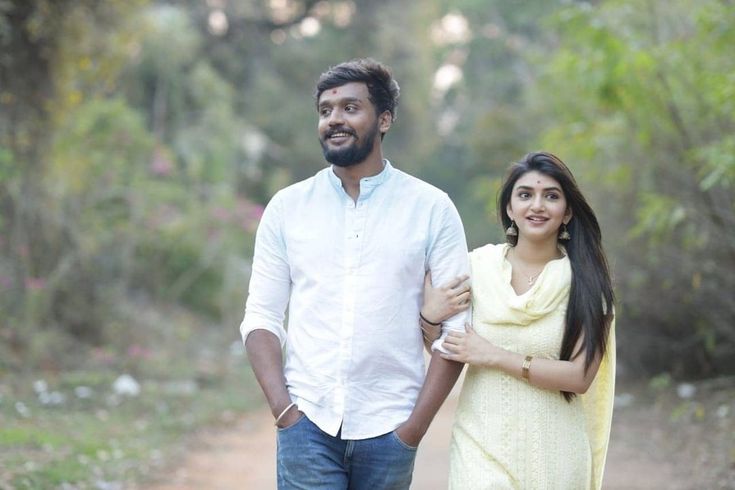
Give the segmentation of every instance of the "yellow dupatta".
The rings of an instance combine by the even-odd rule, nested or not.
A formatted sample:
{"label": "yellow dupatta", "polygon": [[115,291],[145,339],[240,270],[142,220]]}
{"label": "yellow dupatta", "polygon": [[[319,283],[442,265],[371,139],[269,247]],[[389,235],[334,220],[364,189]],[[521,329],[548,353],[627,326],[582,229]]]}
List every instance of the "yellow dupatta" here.
{"label": "yellow dupatta", "polygon": [[[516,295],[510,284],[512,267],[505,257],[509,248],[508,244],[486,245],[472,252],[471,257],[473,271],[481,271],[485,277],[473,277],[473,283],[482,282],[483,302],[474,306],[475,317],[478,321],[524,327],[555,310],[567,307],[572,274],[568,256],[548,262],[530,290],[521,295]],[[595,378],[586,393],[581,396],[587,423],[586,427],[592,455],[592,488],[597,490],[601,488],[609,440],[613,408],[615,376],[615,323],[613,319],[610,329],[606,351]]]}

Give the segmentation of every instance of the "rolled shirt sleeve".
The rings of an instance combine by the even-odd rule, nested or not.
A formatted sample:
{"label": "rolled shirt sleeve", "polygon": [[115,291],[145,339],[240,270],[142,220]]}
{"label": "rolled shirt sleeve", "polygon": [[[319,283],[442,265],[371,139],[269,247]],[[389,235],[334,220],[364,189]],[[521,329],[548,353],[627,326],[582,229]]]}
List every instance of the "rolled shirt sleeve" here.
{"label": "rolled shirt sleeve", "polygon": [[276,194],[266,207],[256,233],[253,262],[244,317],[239,328],[244,344],[249,334],[254,330],[261,329],[269,331],[278,337],[282,348],[285,344],[287,336],[284,326],[285,311],[289,300],[291,287],[290,270],[287,258],[287,252],[282,232],[283,218],[283,204],[279,194]]}
{"label": "rolled shirt sleeve", "polygon": [[[440,286],[461,275],[469,275],[470,270],[468,252],[464,230],[458,211],[447,195],[438,222],[438,226],[430,247],[428,258],[428,268],[431,272],[433,285]],[[432,350],[438,350],[442,352],[446,352],[441,346],[449,330],[465,331],[465,324],[469,318],[468,310],[457,314],[445,321],[442,326],[442,335],[432,345]]]}

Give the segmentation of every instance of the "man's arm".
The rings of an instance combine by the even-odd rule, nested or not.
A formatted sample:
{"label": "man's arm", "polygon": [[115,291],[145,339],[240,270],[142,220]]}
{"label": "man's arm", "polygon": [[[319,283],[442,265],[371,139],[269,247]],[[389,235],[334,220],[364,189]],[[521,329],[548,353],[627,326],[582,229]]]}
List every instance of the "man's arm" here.
{"label": "man's arm", "polygon": [[[399,438],[408,445],[417,446],[423,437],[435,415],[450,392],[463,368],[464,364],[443,359],[436,350],[437,345],[442,343],[437,339],[425,380],[411,415],[396,431]],[[438,226],[433,233],[433,238],[428,257],[428,265],[434,284],[446,284],[454,278],[469,274],[469,265],[466,241],[460,217],[452,202],[446,197],[445,206],[441,211]],[[454,329],[463,330],[467,315],[465,311],[461,311],[447,320],[443,325],[443,329]]]}
{"label": "man's arm", "polygon": [[396,431],[396,435],[405,443],[410,446],[417,447],[424,436],[434,417],[450,392],[461,372],[464,364],[446,360],[441,358],[439,352],[435,351],[431,360],[425,381],[414,408],[410,416]]}
{"label": "man's arm", "polygon": [[[266,398],[274,418],[278,418],[291,403],[291,399],[287,390],[285,378],[283,372],[282,352],[280,342],[277,336],[266,330],[255,330],[249,334],[245,345],[249,361],[258,382]],[[278,423],[278,427],[286,427],[296,422],[300,414],[298,407],[294,406],[289,409],[281,418]]]}
{"label": "man's arm", "polygon": [[285,248],[282,227],[282,202],[277,195],[265,209],[256,234],[254,258],[244,319],[240,327],[249,362],[258,381],[275,418],[283,414],[277,424],[282,427],[290,425],[298,414],[297,407],[291,407],[284,413],[291,403],[284,376],[282,349],[286,342],[286,332],[283,326],[284,315],[290,294],[290,271]]}

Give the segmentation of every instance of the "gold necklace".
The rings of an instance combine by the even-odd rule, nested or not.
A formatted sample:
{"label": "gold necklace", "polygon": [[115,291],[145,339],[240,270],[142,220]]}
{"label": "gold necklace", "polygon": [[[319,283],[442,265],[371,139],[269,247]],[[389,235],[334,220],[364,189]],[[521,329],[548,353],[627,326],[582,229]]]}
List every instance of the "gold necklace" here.
{"label": "gold necklace", "polygon": [[533,284],[540,273],[537,274],[532,276],[527,276],[528,278],[528,285],[533,285]]}
{"label": "gold necklace", "polygon": [[520,273],[527,278],[529,286],[534,284],[535,281],[543,270],[543,267],[542,270],[538,272],[534,275],[529,275],[519,270]]}
{"label": "gold necklace", "polygon": [[517,268],[518,263],[518,259],[514,257],[516,263],[512,270],[515,270],[527,279],[527,285],[532,286],[543,271],[545,266],[545,264],[541,268],[536,274],[530,275],[525,272],[518,267]]}

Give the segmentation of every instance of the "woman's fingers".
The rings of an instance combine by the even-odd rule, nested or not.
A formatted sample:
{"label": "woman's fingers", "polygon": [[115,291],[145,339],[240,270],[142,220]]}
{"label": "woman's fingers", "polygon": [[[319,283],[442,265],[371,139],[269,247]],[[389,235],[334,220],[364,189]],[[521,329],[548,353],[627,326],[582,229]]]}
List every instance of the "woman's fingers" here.
{"label": "woman's fingers", "polygon": [[443,353],[440,352],[440,357],[441,357],[446,360],[454,361],[458,360],[456,358],[457,356],[453,354],[449,354]]}
{"label": "woman's fingers", "polygon": [[470,307],[470,303],[469,302],[465,302],[463,303],[457,304],[455,307],[455,312],[461,312],[466,310]]}
{"label": "woman's fingers", "polygon": [[467,304],[469,304],[471,299],[471,293],[468,291],[465,292],[460,294],[456,296],[456,304],[462,305]]}
{"label": "woman's fingers", "polygon": [[443,287],[448,290],[454,290],[456,289],[470,277],[467,275],[462,275],[454,278],[444,285]]}
{"label": "woman's fingers", "polygon": [[461,340],[466,334],[465,332],[454,330],[449,330],[445,339],[450,340],[450,338],[453,342]]}
{"label": "woman's fingers", "polygon": [[459,353],[457,346],[450,344],[445,341],[445,342],[442,343],[442,347],[446,350],[455,355]]}
{"label": "woman's fingers", "polygon": [[448,336],[447,336],[442,344],[443,345],[457,345],[459,341],[457,339],[451,338]]}

